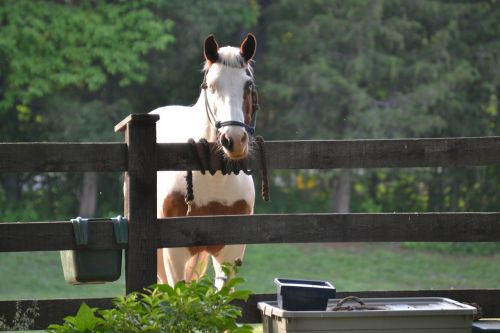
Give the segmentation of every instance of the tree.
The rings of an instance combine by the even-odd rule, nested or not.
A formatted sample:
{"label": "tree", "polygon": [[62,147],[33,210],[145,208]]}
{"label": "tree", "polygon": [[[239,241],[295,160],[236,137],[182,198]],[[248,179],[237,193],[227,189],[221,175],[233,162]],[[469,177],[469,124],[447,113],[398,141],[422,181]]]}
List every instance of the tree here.
{"label": "tree", "polygon": [[[229,41],[256,22],[259,7],[252,1],[198,3],[191,0],[182,2],[150,0],[142,1],[64,1],[48,0],[36,2],[7,0],[0,4],[0,26],[2,30],[0,37],[0,141],[122,141],[122,137],[113,133],[113,126],[129,113],[147,112],[158,106],[174,103],[191,104],[199,88],[203,38],[215,32],[221,41]],[[116,175],[86,173],[83,178],[73,174],[0,174],[0,200],[4,219],[35,219],[73,216],[79,212],[86,215],[115,213],[119,211],[121,194],[120,178]],[[32,207],[28,209],[17,201],[24,196]]]}
{"label": "tree", "polygon": [[[265,134],[268,138],[293,139],[331,139],[482,135],[494,133],[491,129],[497,128],[498,120],[496,109],[498,102],[498,41],[500,8],[493,2],[459,2],[386,0],[370,1],[311,1],[307,2],[283,0],[270,3],[261,11],[267,49],[260,72],[262,103],[268,111],[260,118],[266,124],[281,124]],[[348,211],[352,180],[350,170],[332,174],[333,201],[345,203],[336,207],[337,211]]]}
{"label": "tree", "polygon": [[56,1],[42,1],[35,5],[29,1],[4,1],[0,7],[0,20],[2,28],[0,39],[1,65],[2,80],[0,87],[0,116],[12,122],[2,122],[2,140],[21,139],[30,139],[35,135],[40,136],[40,131],[22,133],[25,126],[34,129],[44,122],[43,110],[37,107],[43,98],[59,93],[65,93],[93,100],[97,95],[106,95],[105,89],[123,87],[135,82],[145,82],[148,65],[143,56],[153,50],[163,50],[174,40],[170,33],[172,22],[154,15],[154,1],[138,1],[109,3],[102,1],[60,3]]}
{"label": "tree", "polygon": [[[0,24],[2,31],[0,38],[0,69],[1,73],[0,90],[0,118],[2,141],[62,140],[97,141],[112,137],[109,132],[100,130],[105,118],[120,119],[129,108],[113,110],[109,105],[123,104],[123,98],[119,98],[115,92],[134,83],[145,82],[148,65],[143,56],[154,50],[164,50],[174,39],[170,33],[172,22],[154,14],[155,1],[138,1],[110,3],[102,1],[60,3],[56,1],[42,1],[35,5],[30,1],[4,1],[0,7]],[[95,174],[88,173],[84,175],[81,212],[94,215],[98,179]],[[6,193],[19,193],[23,184],[19,175],[2,175],[2,187]],[[80,106],[93,104],[96,109],[90,110]],[[39,180],[54,176],[40,175]],[[12,190],[7,184],[18,187]],[[74,107],[63,109],[61,105]]]}

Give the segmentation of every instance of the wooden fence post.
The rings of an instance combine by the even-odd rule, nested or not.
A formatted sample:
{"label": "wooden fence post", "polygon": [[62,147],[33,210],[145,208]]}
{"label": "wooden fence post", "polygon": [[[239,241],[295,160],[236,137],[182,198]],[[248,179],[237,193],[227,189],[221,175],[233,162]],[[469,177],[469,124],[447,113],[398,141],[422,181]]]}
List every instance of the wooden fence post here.
{"label": "wooden fence post", "polygon": [[160,117],[156,115],[140,114],[131,114],[115,127],[115,131],[125,131],[125,138],[128,148],[128,165],[125,177],[125,191],[124,214],[129,220],[129,241],[126,253],[126,293],[138,291],[156,282],[157,221],[156,214],[156,160],[156,122]]}

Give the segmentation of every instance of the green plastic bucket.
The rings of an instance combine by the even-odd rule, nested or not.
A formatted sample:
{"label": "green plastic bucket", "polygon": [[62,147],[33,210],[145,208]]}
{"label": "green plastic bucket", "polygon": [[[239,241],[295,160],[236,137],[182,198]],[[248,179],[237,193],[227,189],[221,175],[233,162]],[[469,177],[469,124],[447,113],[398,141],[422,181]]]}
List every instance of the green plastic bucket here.
{"label": "green plastic bucket", "polygon": [[[83,248],[76,250],[70,250],[60,251],[61,260],[64,276],[66,282],[73,285],[95,283],[102,283],[116,281],[121,276],[122,256],[122,250],[92,250]],[[71,220],[77,245],[84,247],[88,242],[88,224],[97,221],[108,221],[113,223],[115,236],[115,240],[117,244],[126,244],[128,241],[128,221],[124,218],[120,216],[110,219],[85,219],[80,217]]]}

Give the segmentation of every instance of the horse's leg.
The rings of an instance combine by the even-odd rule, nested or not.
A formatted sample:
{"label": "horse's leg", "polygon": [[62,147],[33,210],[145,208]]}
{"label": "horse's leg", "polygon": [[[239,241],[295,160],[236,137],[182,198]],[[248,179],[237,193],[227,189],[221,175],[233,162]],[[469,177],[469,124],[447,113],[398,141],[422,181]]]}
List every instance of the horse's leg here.
{"label": "horse's leg", "polygon": [[226,276],[222,269],[222,264],[226,263],[233,265],[237,259],[243,260],[246,245],[225,245],[224,248],[216,253],[212,254],[213,258],[213,263],[215,274],[215,284],[216,288],[220,290],[224,284],[231,276]]}
{"label": "horse's leg", "polygon": [[166,275],[164,262],[163,259],[163,249],[157,249],[157,283],[160,284],[168,284],[168,280]]}
{"label": "horse's leg", "polygon": [[197,280],[198,279],[205,274],[207,268],[208,258],[209,254],[205,251],[203,251],[193,255],[188,261],[185,266],[184,279],[187,281]]}
{"label": "horse's leg", "polygon": [[[161,248],[157,250],[157,279],[160,284],[168,284],[172,286],[179,281],[184,280],[184,266],[191,256],[191,254],[187,248]],[[175,174],[163,172],[158,172],[158,182],[157,186],[158,190],[157,199],[157,217],[161,218],[185,216],[187,211],[187,205],[185,204],[184,197],[181,193],[165,190],[168,186],[164,185],[170,183],[169,178]]]}
{"label": "horse's leg", "polygon": [[184,275],[186,262],[191,258],[191,254],[188,248],[162,248],[162,262],[164,266],[164,270],[166,279],[163,283],[167,282],[170,286],[174,286],[178,282],[184,280]]}

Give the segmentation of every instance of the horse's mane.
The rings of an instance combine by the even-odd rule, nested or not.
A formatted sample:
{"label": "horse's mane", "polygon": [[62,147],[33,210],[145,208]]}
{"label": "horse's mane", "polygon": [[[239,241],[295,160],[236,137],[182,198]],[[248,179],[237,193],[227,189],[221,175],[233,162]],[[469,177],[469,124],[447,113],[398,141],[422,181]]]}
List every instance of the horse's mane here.
{"label": "horse's mane", "polygon": [[[218,53],[218,59],[216,63],[229,67],[233,68],[237,68],[246,69],[249,76],[253,78],[253,68],[252,66],[253,60],[247,63],[244,59],[240,52],[240,49],[235,47],[226,46],[219,48]],[[204,63],[203,72],[207,73],[211,65],[211,64],[208,60]]]}

